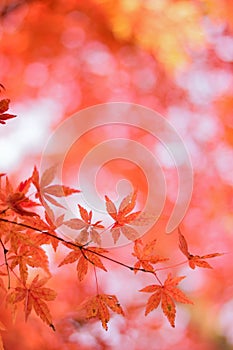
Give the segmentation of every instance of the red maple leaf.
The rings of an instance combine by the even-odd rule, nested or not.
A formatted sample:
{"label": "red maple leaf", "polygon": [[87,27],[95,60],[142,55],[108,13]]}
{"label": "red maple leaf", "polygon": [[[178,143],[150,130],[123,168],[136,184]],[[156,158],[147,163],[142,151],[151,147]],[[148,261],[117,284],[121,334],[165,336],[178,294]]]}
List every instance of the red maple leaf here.
{"label": "red maple leaf", "polygon": [[20,277],[23,283],[25,284],[27,280],[28,276],[28,267],[40,267],[44,269],[48,274],[50,274],[48,264],[48,258],[44,250],[38,246],[32,246],[23,245],[19,246],[16,252],[12,253],[10,249],[9,253],[8,261],[12,260],[11,261],[11,265],[10,265],[12,270],[18,265],[19,267]]}
{"label": "red maple leaf", "polygon": [[107,271],[103,264],[102,263],[98,255],[101,254],[109,252],[105,249],[94,247],[83,248],[82,246],[76,247],[67,243],[65,243],[66,246],[72,249],[72,250],[59,265],[59,267],[65,264],[72,263],[76,261],[78,261],[77,266],[77,273],[79,281],[82,281],[86,274],[87,274],[88,270],[89,263],[105,271]]}
{"label": "red maple leaf", "polygon": [[24,300],[24,306],[25,318],[26,322],[33,308],[38,316],[54,330],[56,330],[52,322],[52,318],[48,307],[45,301],[50,301],[54,300],[56,296],[56,292],[49,288],[43,287],[48,280],[47,278],[39,279],[39,275],[37,275],[29,286],[20,287],[16,287],[14,291],[10,293],[7,297],[7,303],[13,305],[18,303]]}
{"label": "red maple leaf", "polygon": [[44,171],[40,180],[39,176],[39,172],[35,166],[34,169],[32,176],[32,182],[36,188],[37,192],[36,194],[36,198],[38,198],[43,206],[47,209],[48,205],[46,204],[45,200],[52,204],[56,206],[64,209],[64,206],[59,203],[54,197],[66,197],[72,194],[81,192],[79,191],[81,190],[73,189],[71,188],[66,186],[60,185],[51,185],[51,184],[55,177],[56,171],[56,166],[54,166]]}
{"label": "red maple leaf", "polygon": [[6,124],[6,122],[5,121],[9,119],[17,117],[16,116],[16,115],[5,113],[9,108],[9,106],[10,100],[8,99],[3,99],[1,100],[0,101],[0,124]]}
{"label": "red maple leaf", "polygon": [[7,210],[10,209],[14,211],[16,213],[23,216],[37,216],[39,215],[35,213],[24,209],[36,206],[39,205],[25,196],[30,186],[31,180],[29,179],[24,182],[21,182],[19,186],[14,190],[7,176],[6,178],[5,189],[4,190],[1,186],[0,189],[0,206],[3,210]]}
{"label": "red maple leaf", "polygon": [[151,265],[156,263],[163,262],[169,260],[168,258],[163,258],[157,255],[156,250],[156,239],[151,242],[147,243],[143,248],[142,246],[143,244],[141,240],[136,240],[134,246],[134,252],[131,254],[134,256],[138,259],[134,266],[134,272],[137,273],[138,269],[142,267],[145,270],[150,271],[154,271],[154,267]]}
{"label": "red maple leaf", "polygon": [[110,314],[108,309],[110,309],[114,312],[118,314],[124,315],[123,309],[121,307],[115,295],[101,294],[99,294],[95,296],[88,299],[88,300],[80,307],[85,309],[86,311],[86,318],[89,318],[88,319],[97,317],[101,322],[102,323],[102,327],[106,330],[108,330],[108,326],[107,323],[109,322],[110,318]]}
{"label": "red maple leaf", "polygon": [[76,230],[82,230],[79,234],[76,239],[76,242],[82,245],[88,242],[88,239],[90,239],[90,242],[93,242],[99,245],[101,245],[101,238],[100,233],[96,230],[101,229],[105,228],[104,227],[101,223],[103,221],[98,221],[94,223],[92,223],[92,211],[88,212],[85,208],[78,204],[81,219],[76,218],[65,221],[64,224],[70,228]]}
{"label": "red maple leaf", "polygon": [[135,208],[136,202],[137,193],[135,190],[134,192],[125,197],[120,204],[119,208],[117,211],[115,204],[105,195],[106,207],[107,211],[112,218],[114,219],[114,223],[110,231],[111,231],[114,242],[115,244],[119,238],[121,233],[129,240],[133,241],[138,238],[138,232],[132,227],[127,224],[132,223],[138,217],[141,212],[139,211],[133,213],[129,213]]}
{"label": "red maple leaf", "polygon": [[171,274],[169,274],[163,285],[149,285],[139,291],[144,292],[153,293],[148,300],[146,307],[145,314],[146,315],[158,307],[160,303],[162,308],[163,312],[168,319],[172,327],[175,327],[175,320],[176,310],[175,301],[187,304],[193,304],[193,302],[186,297],[186,296],[180,289],[176,288],[179,282],[185,278],[185,276],[177,277],[172,278]]}
{"label": "red maple leaf", "polygon": [[204,260],[206,259],[212,258],[223,255],[222,253],[214,253],[201,256],[197,255],[193,255],[189,253],[188,249],[188,245],[186,240],[184,236],[181,234],[180,229],[178,229],[179,235],[179,247],[182,253],[188,258],[189,266],[193,269],[195,269],[196,266],[206,268],[210,268],[211,270],[212,266],[209,263]]}

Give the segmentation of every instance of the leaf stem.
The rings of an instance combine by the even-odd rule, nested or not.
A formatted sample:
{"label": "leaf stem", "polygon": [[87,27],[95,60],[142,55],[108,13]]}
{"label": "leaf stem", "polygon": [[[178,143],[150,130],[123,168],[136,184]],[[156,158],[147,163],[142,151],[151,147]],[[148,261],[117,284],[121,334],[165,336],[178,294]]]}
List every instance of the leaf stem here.
{"label": "leaf stem", "polygon": [[93,266],[94,268],[94,272],[96,284],[96,292],[98,296],[99,294],[99,289],[97,275],[96,268],[97,267]]}
{"label": "leaf stem", "polygon": [[185,260],[181,262],[176,264],[160,268],[154,270],[156,271],[160,271],[176,267],[184,264],[188,262],[188,260]]}

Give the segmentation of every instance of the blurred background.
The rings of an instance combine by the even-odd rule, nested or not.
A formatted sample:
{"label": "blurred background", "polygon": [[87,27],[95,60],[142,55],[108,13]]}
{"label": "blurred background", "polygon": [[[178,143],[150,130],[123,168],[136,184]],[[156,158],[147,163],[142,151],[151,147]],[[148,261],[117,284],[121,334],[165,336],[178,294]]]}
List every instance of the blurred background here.
{"label": "blurred background", "polygon": [[[17,182],[30,176],[34,165],[40,163],[40,158],[48,138],[56,127],[68,117],[84,108],[107,102],[129,102],[142,105],[161,113],[175,128],[184,141],[192,161],[194,174],[194,186],[191,204],[182,225],[182,229],[188,241],[192,253],[202,255],[214,252],[225,252],[225,255],[212,261],[213,270],[197,269],[193,271],[183,266],[171,269],[172,273],[188,276],[180,286],[196,304],[191,307],[178,306],[176,328],[172,330],[159,309],[144,318],[144,306],[147,298],[136,291],[152,281],[148,276],[134,275],[117,267],[107,274],[99,273],[100,282],[104,291],[118,296],[126,311],[127,318],[113,317],[108,332],[100,330],[99,322],[86,323],[81,314],[75,309],[85,296],[95,292],[95,282],[92,277],[80,284],[76,280],[75,268],[71,265],[66,269],[54,270],[53,287],[59,291],[57,302],[51,308],[57,330],[55,335],[33,315],[26,325],[20,314],[13,326],[9,320],[8,331],[2,333],[6,349],[72,349],[129,349],[141,350],[149,347],[153,350],[179,349],[206,350],[233,350],[232,322],[233,318],[232,248],[233,244],[233,199],[232,195],[233,173],[233,2],[229,0],[62,0],[2,0],[0,4],[0,81],[7,89],[0,95],[11,99],[11,112],[19,117],[0,126],[0,173],[7,173]],[[141,130],[119,128],[105,128],[101,134],[98,129],[82,137],[68,160],[71,168],[73,163],[79,164],[87,151],[103,140],[123,136],[142,143],[153,151],[156,142]],[[107,194],[112,192],[118,178],[127,178],[140,188],[142,201],[146,187],[142,174],[131,165],[126,166],[119,161],[103,169],[99,181],[100,190]],[[165,235],[163,223],[159,222],[149,234],[158,238],[158,248],[162,255],[170,257],[173,264],[183,259],[177,248],[177,235]],[[160,146],[156,151],[163,167],[171,202],[173,190],[177,183],[175,169]],[[128,262],[135,261],[130,257],[131,245],[113,253]],[[169,269],[160,273],[165,277]]]}

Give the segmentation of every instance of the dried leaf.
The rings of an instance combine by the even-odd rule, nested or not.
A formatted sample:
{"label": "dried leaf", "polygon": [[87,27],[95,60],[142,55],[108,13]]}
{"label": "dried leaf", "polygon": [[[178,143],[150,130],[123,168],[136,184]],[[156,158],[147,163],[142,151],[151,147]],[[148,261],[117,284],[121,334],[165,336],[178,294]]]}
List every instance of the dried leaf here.
{"label": "dried leaf", "polygon": [[95,296],[90,298],[89,299],[86,303],[84,303],[83,307],[86,311],[86,316],[88,319],[97,317],[101,322],[102,323],[102,327],[106,330],[108,330],[108,325],[106,324],[110,321],[110,316],[108,308],[115,312],[124,316],[124,313],[115,295],[99,294]]}

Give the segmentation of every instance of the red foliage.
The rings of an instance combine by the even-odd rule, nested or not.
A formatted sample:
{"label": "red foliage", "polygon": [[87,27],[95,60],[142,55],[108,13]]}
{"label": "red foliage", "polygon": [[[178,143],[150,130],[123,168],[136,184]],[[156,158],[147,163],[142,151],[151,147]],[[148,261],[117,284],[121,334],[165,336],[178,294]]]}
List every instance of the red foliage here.
{"label": "red foliage", "polygon": [[[233,126],[232,121],[233,99],[232,95],[233,27],[232,2],[228,0],[177,1],[109,0],[46,0],[5,0],[0,3],[1,69],[0,98],[0,286],[1,306],[0,329],[3,338],[0,342],[0,349],[36,350],[43,349],[116,349],[120,348],[140,350],[151,346],[156,338],[156,348],[191,348],[195,350],[209,350],[232,347],[231,309],[232,305],[232,171]],[[165,145],[166,150],[177,150],[176,166],[171,166],[171,157],[162,150],[163,145],[148,132],[149,128],[142,115],[139,123],[136,114],[127,126],[111,124],[91,129],[75,142],[63,163],[70,168],[64,175],[66,186],[57,182],[55,166],[42,171],[38,164],[49,135],[75,112],[110,101],[124,101],[144,106],[163,114],[169,123],[174,126],[188,151],[193,164],[194,183],[192,200],[177,234],[165,235],[164,223],[176,201],[176,188],[180,186],[177,170],[184,165],[177,143],[172,139]],[[77,173],[91,150],[108,139],[113,141],[117,138],[122,140],[121,155],[127,150],[132,159],[109,159],[116,146],[108,143],[103,166],[96,176],[97,184],[87,183],[96,168],[95,158],[85,175],[87,188],[74,185]],[[79,131],[90,123],[89,116],[75,129],[74,125],[47,154],[50,164],[58,164],[58,156],[70,133]],[[82,201],[87,191],[90,196],[94,188],[102,197],[102,213]],[[167,186],[165,207],[157,223],[154,213],[162,202],[160,174],[158,170],[162,170]],[[114,200],[115,186],[122,178],[131,181],[131,190],[123,193],[118,202]],[[144,153],[133,147],[138,144],[155,156],[156,167],[154,171],[150,160],[144,163]],[[167,333],[165,315],[173,328],[177,311],[176,329]],[[191,304],[189,297],[195,302],[194,306],[181,306],[176,310],[176,302]],[[147,303],[139,290],[152,293]],[[65,209],[66,200],[74,210],[72,216]],[[177,286],[182,279],[186,275],[182,292]],[[148,208],[144,210],[149,194],[153,200]],[[150,229],[141,237],[141,229],[150,225]],[[100,332],[101,324],[104,329],[110,328],[110,333]],[[222,256],[210,265],[208,259]],[[142,317],[145,304],[148,316]],[[160,129],[161,135],[166,135],[166,130]],[[123,303],[124,313],[117,299]],[[122,242],[130,244],[119,248]],[[155,129],[160,126],[151,121]],[[101,114],[96,116],[96,120],[101,120]],[[140,161],[134,163],[133,155]]]}

